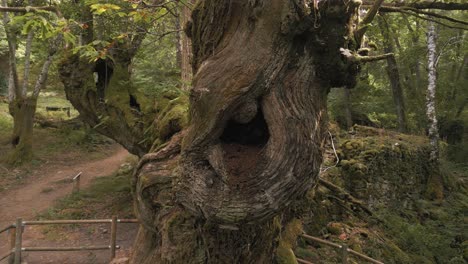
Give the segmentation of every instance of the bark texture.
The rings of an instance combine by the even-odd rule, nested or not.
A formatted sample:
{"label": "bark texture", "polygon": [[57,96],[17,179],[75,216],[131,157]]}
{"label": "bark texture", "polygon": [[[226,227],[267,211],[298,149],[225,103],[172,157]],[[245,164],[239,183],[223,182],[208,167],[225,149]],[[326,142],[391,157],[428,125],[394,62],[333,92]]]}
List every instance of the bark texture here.
{"label": "bark texture", "polygon": [[430,23],[428,29],[427,37],[428,59],[428,85],[426,97],[426,113],[429,125],[428,134],[430,139],[430,143],[432,148],[430,160],[437,161],[439,156],[438,142],[439,138],[437,122],[436,109],[435,101],[436,89],[436,33],[435,28],[433,23]]}
{"label": "bark texture", "polygon": [[180,47],[180,60],[181,74],[182,88],[185,90],[189,90],[192,85],[192,74],[193,76],[191,64],[192,50],[191,41],[189,37],[185,33],[185,28],[190,21],[192,9],[191,11],[192,4],[196,1],[192,0],[188,0],[187,3],[182,6],[180,14],[180,26],[181,30],[179,35]]}
{"label": "bark texture", "polygon": [[19,164],[32,158],[33,152],[32,145],[33,147],[33,133],[34,117],[36,110],[37,98],[23,98],[21,99],[16,99],[9,103],[10,112],[12,113],[13,117],[13,124],[14,124],[12,136],[11,141],[12,146],[16,149],[7,157],[7,162],[11,164]]}
{"label": "bark texture", "polygon": [[426,113],[429,125],[428,132],[431,147],[430,158],[433,168],[429,173],[426,195],[429,198],[438,200],[443,198],[443,181],[439,166],[439,135],[436,111],[436,104],[435,100],[436,92],[436,80],[437,76],[436,65],[436,40],[437,36],[434,23],[430,22],[428,28],[427,38],[428,58],[428,85],[426,99]]}
{"label": "bark texture", "polygon": [[187,129],[171,138],[166,145],[143,157],[135,174],[134,189],[137,215],[143,224],[136,242],[132,263],[283,263],[296,262],[291,249],[300,230],[300,221],[294,219],[294,203],[316,182],[322,158],[322,146],[325,140],[326,110],[326,98],[330,87],[354,86],[359,66],[357,62],[349,61],[340,54],[340,47],[356,52],[361,44],[355,40],[354,31],[356,27],[358,2],[337,0],[321,1],[317,9],[306,6],[303,1],[287,0],[235,0],[231,1],[205,0],[199,1],[192,14],[192,22],[188,27],[193,49],[192,67],[195,73],[190,98],[190,121]]}

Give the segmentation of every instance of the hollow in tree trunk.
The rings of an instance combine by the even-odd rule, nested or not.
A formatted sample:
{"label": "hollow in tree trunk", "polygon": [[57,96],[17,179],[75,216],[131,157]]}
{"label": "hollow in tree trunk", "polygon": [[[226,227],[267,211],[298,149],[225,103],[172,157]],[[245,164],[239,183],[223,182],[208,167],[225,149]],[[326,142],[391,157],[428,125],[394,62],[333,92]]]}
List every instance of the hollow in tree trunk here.
{"label": "hollow in tree trunk", "polygon": [[246,0],[228,1],[206,0],[198,2],[192,14],[192,22],[188,27],[193,49],[192,67],[195,73],[190,98],[190,122],[188,128],[171,138],[164,148],[143,156],[134,176],[134,190],[137,215],[142,223],[134,248],[132,263],[287,263],[295,260],[292,248],[301,226],[294,213],[295,203],[316,183],[321,162],[326,129],[326,97],[331,87],[353,86],[360,65],[341,56],[340,47],[355,51],[360,47],[353,35],[356,26],[358,1],[321,1],[317,10],[305,5],[303,1],[250,1]]}

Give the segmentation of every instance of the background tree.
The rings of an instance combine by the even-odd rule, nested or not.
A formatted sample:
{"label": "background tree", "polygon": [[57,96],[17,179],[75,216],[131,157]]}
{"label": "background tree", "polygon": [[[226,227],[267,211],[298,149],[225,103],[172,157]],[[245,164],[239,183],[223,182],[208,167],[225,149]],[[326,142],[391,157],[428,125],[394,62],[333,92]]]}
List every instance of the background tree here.
{"label": "background tree", "polygon": [[[48,21],[54,20],[51,13],[42,13],[36,12],[30,13],[20,16],[15,16],[12,20],[8,12],[3,12],[3,25],[5,29],[6,37],[8,44],[9,80],[8,87],[8,94],[10,112],[13,117],[14,125],[11,143],[14,147],[14,151],[8,156],[9,163],[19,163],[32,159],[32,138],[34,118],[38,97],[41,89],[45,86],[50,66],[53,58],[59,46],[59,40],[56,36],[56,32],[52,25]],[[31,68],[31,55],[34,36],[44,42],[49,42],[47,51],[33,88],[29,95],[29,83]],[[16,54],[18,43],[18,35],[21,31],[26,37],[25,44],[24,67],[24,71],[21,84],[18,73]],[[4,8],[7,8],[7,1],[3,0],[2,4]],[[22,31],[19,30],[23,27]]]}
{"label": "background tree", "polygon": [[193,73],[192,72],[191,60],[192,56],[192,51],[190,38],[188,38],[184,31],[187,24],[190,20],[191,14],[195,0],[190,0],[185,2],[182,2],[180,14],[178,18],[179,26],[179,39],[180,61],[181,77],[182,85],[182,89],[187,90],[191,86],[192,78]]}
{"label": "background tree", "polygon": [[1,22],[0,27],[0,95],[7,95],[8,93],[8,77],[9,75],[8,44],[6,40],[6,36],[5,31],[2,23]]}
{"label": "background tree", "polygon": [[[136,155],[141,156],[148,152],[152,147],[156,147],[179,130],[186,121],[186,107],[182,103],[186,97],[178,90],[172,90],[156,94],[149,94],[135,85],[141,82],[133,77],[134,60],[146,36],[158,33],[150,25],[173,15],[178,6],[172,1],[155,1],[148,4],[142,1],[136,4],[126,1],[116,1],[101,3],[101,1],[78,1],[63,4],[64,16],[79,21],[80,25],[76,30],[82,35],[82,46],[78,46],[75,52],[69,52],[62,61],[59,71],[68,98],[74,106],[80,113],[81,118],[101,133],[112,138]],[[176,34],[177,29],[168,31]],[[103,33],[98,35],[98,28]],[[104,18],[96,20],[100,15]]]}
{"label": "background tree", "polygon": [[[400,76],[398,66],[394,55],[387,58],[387,72],[391,87],[397,117],[398,125],[398,130],[401,132],[406,132],[407,128],[404,98],[402,87],[400,80]],[[385,18],[381,16],[378,22],[383,39],[385,52],[394,54],[395,51],[392,43],[393,41],[390,34],[390,30],[387,22]]]}

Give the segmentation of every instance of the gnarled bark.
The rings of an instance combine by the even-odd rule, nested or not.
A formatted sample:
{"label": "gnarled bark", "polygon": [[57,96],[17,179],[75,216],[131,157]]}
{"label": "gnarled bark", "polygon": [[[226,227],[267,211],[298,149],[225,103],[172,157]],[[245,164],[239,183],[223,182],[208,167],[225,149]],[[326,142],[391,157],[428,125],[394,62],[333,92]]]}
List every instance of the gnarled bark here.
{"label": "gnarled bark", "polygon": [[337,0],[321,1],[318,10],[313,10],[301,1],[286,0],[260,1],[237,0],[231,1],[204,0],[198,3],[192,15],[193,24],[189,25],[193,48],[193,68],[195,73],[190,100],[190,124],[184,132],[173,137],[166,147],[144,156],[135,174],[134,189],[137,215],[143,224],[136,242],[132,263],[266,263],[295,261],[291,248],[294,244],[295,235],[288,232],[300,232],[300,222],[294,219],[293,211],[286,211],[316,182],[322,158],[322,146],[325,140],[326,96],[331,86],[353,86],[360,65],[341,56],[340,47],[356,52],[360,47],[354,36],[357,20],[358,2]]}

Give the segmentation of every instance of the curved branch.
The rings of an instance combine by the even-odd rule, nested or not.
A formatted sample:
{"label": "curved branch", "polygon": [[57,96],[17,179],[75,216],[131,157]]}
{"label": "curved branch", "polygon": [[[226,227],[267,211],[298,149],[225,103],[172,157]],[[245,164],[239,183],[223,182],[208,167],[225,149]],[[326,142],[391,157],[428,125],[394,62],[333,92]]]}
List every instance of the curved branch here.
{"label": "curved branch", "polygon": [[[410,15],[418,18],[421,19],[433,22],[446,27],[455,29],[468,30],[468,28],[466,27],[456,26],[447,24],[431,18],[424,16],[419,15],[413,12],[405,10],[406,9],[396,9],[398,10],[393,12],[399,12],[401,13]],[[391,8],[394,9],[396,8]]]}
{"label": "curved branch", "polygon": [[[408,3],[402,1],[398,3],[391,3],[383,4],[380,10],[382,12],[395,12],[388,9],[388,7],[408,7],[418,9],[428,9],[451,10],[468,10],[468,3],[460,3],[448,2],[450,3],[431,1],[424,1]],[[374,5],[375,1],[363,1],[363,6],[370,6]]]}
{"label": "curved branch", "polygon": [[361,63],[365,63],[370,62],[387,59],[389,57],[391,57],[395,55],[392,53],[383,54],[379,55],[371,56],[362,56],[354,53],[347,49],[341,48],[340,50],[341,54],[347,58],[350,62]]}
{"label": "curved branch", "polygon": [[426,15],[443,19],[456,23],[459,23],[464,25],[468,25],[468,22],[466,21],[456,19],[446,16],[438,14],[433,12],[424,11],[414,8],[408,7],[404,7],[400,9],[402,9],[412,11],[419,14],[422,14]]}
{"label": "curved branch", "polygon": [[[417,14],[421,14],[433,17],[444,19],[448,21],[465,25],[468,25],[468,22],[466,21],[456,19],[446,16],[438,14],[433,12],[423,11],[415,8],[409,7],[382,7],[380,11],[385,12],[397,12],[406,14],[415,15],[411,13],[408,12],[413,12]],[[465,28],[460,28],[463,29],[467,29]],[[437,24],[437,21],[433,21],[436,22]]]}

